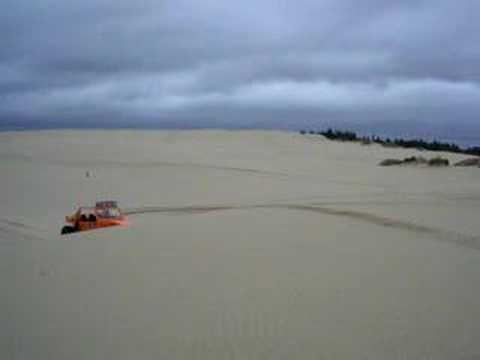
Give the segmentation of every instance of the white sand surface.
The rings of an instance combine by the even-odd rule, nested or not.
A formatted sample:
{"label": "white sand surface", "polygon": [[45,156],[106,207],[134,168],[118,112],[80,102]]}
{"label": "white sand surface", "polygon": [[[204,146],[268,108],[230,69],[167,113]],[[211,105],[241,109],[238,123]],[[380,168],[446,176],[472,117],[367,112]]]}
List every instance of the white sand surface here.
{"label": "white sand surface", "polygon": [[[439,154],[328,141],[321,137],[270,131],[49,131],[0,133],[0,359],[480,359],[480,168],[378,167],[379,160],[417,155],[431,157]],[[59,237],[63,219],[79,205],[89,205],[100,199],[116,199],[130,214],[130,226]],[[466,157],[444,153],[453,162]]]}

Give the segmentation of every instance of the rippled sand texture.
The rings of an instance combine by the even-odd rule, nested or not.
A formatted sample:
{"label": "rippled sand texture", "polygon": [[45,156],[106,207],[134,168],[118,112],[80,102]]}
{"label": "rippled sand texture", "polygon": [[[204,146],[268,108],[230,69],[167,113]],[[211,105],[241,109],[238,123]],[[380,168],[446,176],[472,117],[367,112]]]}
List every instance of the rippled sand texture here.
{"label": "rippled sand texture", "polygon": [[[476,168],[385,168],[376,166],[383,158],[416,155],[416,151],[333,142],[292,133],[249,131],[43,131],[0,134],[0,359],[480,359],[480,170]],[[130,226],[59,237],[63,217],[77,206],[105,198],[116,199],[129,215]],[[442,153],[454,162],[464,157]]]}

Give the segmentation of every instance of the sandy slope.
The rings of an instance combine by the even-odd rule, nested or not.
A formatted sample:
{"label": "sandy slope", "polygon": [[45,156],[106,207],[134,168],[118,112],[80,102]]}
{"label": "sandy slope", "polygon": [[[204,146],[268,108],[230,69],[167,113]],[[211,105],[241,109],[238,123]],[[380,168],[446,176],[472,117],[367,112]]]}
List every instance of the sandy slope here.
{"label": "sandy slope", "polygon": [[[381,168],[376,165],[382,158],[415,155],[415,151],[330,142],[321,138],[281,132],[221,131],[144,132],[140,131],[47,131],[43,132],[0,133],[0,328],[0,358],[10,359],[152,359],[316,359],[320,358],[417,359],[474,359],[480,355],[480,316],[478,311],[480,262],[480,170],[476,169]],[[130,212],[131,226],[125,229],[109,229],[62,238],[58,234],[63,216],[80,203],[90,203],[99,198],[114,198]],[[444,154],[454,162],[463,156]]]}

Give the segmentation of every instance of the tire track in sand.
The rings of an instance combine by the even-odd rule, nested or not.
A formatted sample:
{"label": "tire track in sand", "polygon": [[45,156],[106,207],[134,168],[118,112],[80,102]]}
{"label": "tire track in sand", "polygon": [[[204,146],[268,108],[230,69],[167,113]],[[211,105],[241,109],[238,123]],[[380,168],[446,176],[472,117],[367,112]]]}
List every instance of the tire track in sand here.
{"label": "tire track in sand", "polygon": [[125,209],[124,213],[128,215],[136,215],[150,213],[177,214],[199,214],[212,212],[238,210],[267,209],[281,209],[295,211],[311,212],[323,215],[341,217],[379,226],[407,231],[413,233],[427,235],[438,241],[446,242],[463,247],[476,250],[480,250],[480,239],[479,237],[415,223],[391,218],[370,213],[348,209],[341,209],[323,206],[320,204],[305,204],[293,203],[279,204],[271,203],[269,204],[237,205],[208,205],[192,206],[194,205],[171,207],[166,206],[162,207],[149,206]]}
{"label": "tire track in sand", "polygon": [[14,239],[27,240],[44,240],[46,239],[38,235],[31,233],[33,232],[37,232],[40,230],[35,227],[22,222],[5,218],[0,218],[0,240],[10,240]]}

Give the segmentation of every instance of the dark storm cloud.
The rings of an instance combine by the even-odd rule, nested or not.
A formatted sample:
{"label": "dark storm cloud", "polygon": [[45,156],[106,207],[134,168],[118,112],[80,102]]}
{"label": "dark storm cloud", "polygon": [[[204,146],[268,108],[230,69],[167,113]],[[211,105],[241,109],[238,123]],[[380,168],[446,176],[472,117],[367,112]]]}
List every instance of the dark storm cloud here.
{"label": "dark storm cloud", "polygon": [[172,121],[188,122],[193,126],[265,126],[294,127],[324,119],[354,123],[414,121],[431,125],[460,122],[475,125],[480,114],[480,44],[478,37],[480,26],[474,16],[480,12],[480,4],[475,1],[430,0],[393,2],[376,0],[310,1],[245,1],[238,3],[222,1],[164,1],[86,0],[81,2],[5,0],[0,17],[0,122],[27,121],[41,123],[48,120],[66,124],[82,121],[109,124],[148,121],[172,125]]}

